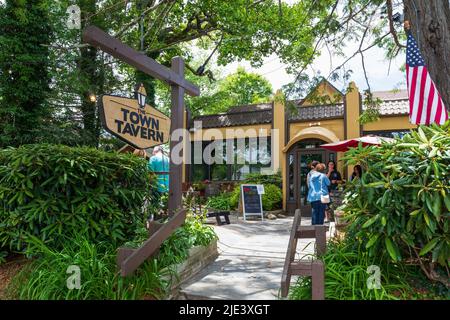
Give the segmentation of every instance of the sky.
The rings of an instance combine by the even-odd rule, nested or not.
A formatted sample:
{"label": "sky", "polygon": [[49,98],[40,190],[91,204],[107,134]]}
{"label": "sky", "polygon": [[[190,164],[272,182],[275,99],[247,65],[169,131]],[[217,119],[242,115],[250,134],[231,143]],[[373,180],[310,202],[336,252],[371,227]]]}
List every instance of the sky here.
{"label": "sky", "polygon": [[[365,52],[365,63],[369,81],[372,91],[387,91],[395,89],[402,89],[406,88],[406,73],[400,70],[406,58],[402,53],[396,59],[392,60],[389,69],[389,61],[385,59],[383,49],[375,47]],[[243,66],[247,71],[251,71],[262,75],[268,79],[272,84],[274,92],[295,79],[295,75],[288,75],[285,70],[286,67],[274,54],[264,60],[264,64],[259,68],[252,68],[248,62],[243,61],[230,64],[222,69],[225,75],[235,72],[238,66]],[[323,49],[320,56],[316,59],[310,68],[305,72],[310,75],[319,72],[323,76],[327,77],[331,70],[344,61],[344,59],[339,57],[333,57],[331,67],[330,64],[330,56],[327,49]],[[354,81],[361,91],[367,89],[367,87],[362,67],[360,55],[358,55],[347,63],[346,69],[352,69],[353,71],[349,81]],[[350,44],[345,51],[345,56],[351,56],[355,50],[356,44]],[[330,81],[340,90],[344,89],[347,84],[342,81],[336,82]]]}
{"label": "sky", "polygon": [[[389,68],[389,61],[384,58],[384,50],[374,47],[365,52],[365,62],[370,86],[373,91],[386,91],[406,88],[406,74],[400,70],[406,59],[405,54],[399,54],[397,58],[391,61],[391,64]],[[265,58],[262,68],[252,68],[248,62],[236,62],[229,65],[224,68],[225,75],[235,72],[238,66],[243,66],[247,71],[251,71],[262,75],[268,79],[271,83],[275,92],[284,85],[294,81],[295,75],[286,74],[285,67],[275,55]],[[343,62],[345,58],[333,57],[332,60],[333,65],[330,67],[330,56],[327,49],[323,49],[321,53],[320,57],[316,58],[311,68],[306,71],[310,76],[318,72],[323,76],[327,77],[331,70]],[[367,89],[365,78],[362,70],[361,59],[358,55],[346,65],[346,69],[352,69],[353,73],[349,81],[354,81],[361,91]],[[357,42],[349,44],[344,52],[346,57],[351,56],[358,47]],[[347,83],[330,81],[340,90],[344,89]],[[286,3],[293,4],[299,0],[281,0]]]}

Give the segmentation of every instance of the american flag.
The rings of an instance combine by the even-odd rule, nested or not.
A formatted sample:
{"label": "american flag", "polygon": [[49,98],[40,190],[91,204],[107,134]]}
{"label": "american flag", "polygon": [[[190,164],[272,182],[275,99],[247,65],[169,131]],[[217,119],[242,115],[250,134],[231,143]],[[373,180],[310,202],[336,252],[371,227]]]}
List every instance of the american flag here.
{"label": "american flag", "polygon": [[428,125],[432,123],[443,124],[448,120],[448,114],[442,99],[433,81],[430,76],[417,44],[413,36],[409,31],[407,40],[406,61],[407,82],[409,95],[410,109],[409,117],[412,124],[424,124]]}

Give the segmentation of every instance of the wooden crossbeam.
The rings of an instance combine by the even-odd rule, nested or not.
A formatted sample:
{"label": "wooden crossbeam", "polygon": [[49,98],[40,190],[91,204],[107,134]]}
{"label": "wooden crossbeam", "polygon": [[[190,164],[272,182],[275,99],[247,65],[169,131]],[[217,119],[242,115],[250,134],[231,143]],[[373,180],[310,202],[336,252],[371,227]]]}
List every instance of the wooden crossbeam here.
{"label": "wooden crossbeam", "polygon": [[176,85],[184,88],[189,95],[194,96],[198,96],[200,92],[199,88],[193,84],[187,81],[177,73],[169,69],[142,53],[126,45],[119,40],[111,36],[96,26],[91,25],[85,28],[82,36],[83,42],[88,43],[121,60],[143,72],[152,76],[157,79],[164,81],[170,85]]}
{"label": "wooden crossbeam", "polygon": [[170,220],[162,225],[157,227],[157,229],[144,243],[139,249],[119,248],[117,259],[118,264],[122,276],[127,276],[131,274],[146,260],[154,255],[165,240],[171,235],[173,231],[184,223],[186,216],[186,210],[184,209],[175,214]]}

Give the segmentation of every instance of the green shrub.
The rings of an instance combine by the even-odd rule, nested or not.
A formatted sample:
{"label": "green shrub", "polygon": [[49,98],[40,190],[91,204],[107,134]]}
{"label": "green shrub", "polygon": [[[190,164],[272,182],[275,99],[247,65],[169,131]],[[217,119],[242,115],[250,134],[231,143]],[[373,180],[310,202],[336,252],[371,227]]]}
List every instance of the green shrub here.
{"label": "green shrub", "polygon": [[[428,298],[438,298],[434,290],[427,290],[425,295],[423,288],[417,291],[418,280],[422,277],[417,267],[403,265],[390,262],[387,254],[376,256],[370,256],[362,244],[355,242],[349,238],[346,241],[333,241],[328,243],[327,248],[327,252],[321,257],[325,266],[325,299],[348,300],[380,300]],[[295,285],[292,286],[289,294],[289,298],[295,300],[307,300],[311,299],[311,277],[300,277]],[[376,266],[380,268],[380,288],[369,288],[367,285],[370,276],[374,276],[374,272],[369,270],[369,266]]]}
{"label": "green shrub", "polygon": [[265,192],[262,196],[262,200],[263,208],[264,210],[269,211],[276,209],[278,209],[281,207],[282,197],[282,192],[280,188],[275,185],[271,184],[266,184],[268,185],[264,185]]}
{"label": "green shrub", "polygon": [[221,210],[230,210],[230,198],[232,197],[232,193],[221,193],[220,195],[209,197],[207,203],[207,207],[212,209]]}
{"label": "green shrub", "polygon": [[247,175],[245,179],[245,183],[252,184],[262,184],[266,185],[267,184],[271,184],[275,185],[279,187],[282,187],[282,179],[281,174],[282,173],[278,172],[276,174],[266,175],[267,174],[253,173],[247,174]]}
{"label": "green shrub", "polygon": [[[159,261],[154,259],[145,262],[132,276],[124,278],[120,276],[115,262],[116,256],[116,247],[107,242],[99,242],[95,244],[77,234],[71,241],[66,242],[61,251],[52,249],[46,246],[37,238],[30,239],[30,246],[34,252],[43,252],[40,258],[34,260],[20,271],[12,280],[7,289],[7,295],[13,299],[30,300],[65,300],[110,299],[117,300],[130,299],[140,299],[144,296],[150,296],[158,298],[164,297],[168,284],[163,279],[162,275],[170,275],[171,270],[163,268]],[[68,289],[67,280],[71,274],[67,273],[68,267],[73,265],[80,267],[80,289]]]}
{"label": "green shrub", "polygon": [[[364,173],[361,180],[350,185],[345,202],[344,210],[350,223],[350,229],[355,230],[356,238],[362,240],[370,255],[376,256],[387,250],[392,261],[417,261],[430,279],[441,281],[448,284],[448,277],[444,271],[450,264],[450,150],[450,121],[442,126],[423,126],[391,144],[384,144],[379,147],[356,148],[348,151],[345,158],[349,164],[361,163]],[[441,271],[437,270],[436,265],[444,267]]]}
{"label": "green shrub", "polygon": [[234,209],[238,208],[239,202],[240,197],[241,189],[240,185],[237,185],[233,190],[231,193],[230,200],[230,207]]}
{"label": "green shrub", "polygon": [[[271,184],[266,184],[268,185],[264,185],[265,192],[262,196],[262,200],[263,210],[270,211],[276,209],[281,208],[282,198],[282,192],[280,188],[275,185]],[[239,203],[240,193],[240,186],[236,186],[231,194],[229,203],[230,203],[231,208],[237,208]]]}
{"label": "green shrub", "polygon": [[[106,299],[142,299],[145,295],[160,299],[165,297],[170,284],[169,279],[174,279],[175,272],[174,265],[182,262],[187,258],[189,249],[193,246],[202,245],[207,245],[217,237],[212,228],[203,224],[203,216],[188,216],[184,225],[176,230],[163,244],[157,257],[147,261],[131,276],[123,278],[119,275],[116,264],[116,247],[108,242],[92,243],[79,234],[65,244],[62,250],[55,250],[48,247],[39,239],[31,236],[28,251],[32,253],[39,253],[39,257],[26,267],[16,276],[8,287],[8,296],[14,299]],[[81,273],[81,288],[77,290],[69,290],[66,285],[67,278],[71,275],[66,273],[67,269],[71,265],[79,266]],[[148,232],[140,225],[136,234],[136,238],[129,242],[126,246],[139,247],[148,237]]]}
{"label": "green shrub", "polygon": [[120,154],[113,152],[105,152],[90,148],[73,148],[64,146],[44,144],[40,145],[30,145],[0,150],[0,247],[6,247],[21,252],[26,246],[30,235],[34,235],[51,248],[60,249],[66,244],[66,239],[81,233],[93,243],[107,241],[116,246],[124,240],[132,237],[138,223],[145,219],[141,211],[143,201],[150,194],[151,184],[146,162],[142,159],[132,155]]}
{"label": "green shrub", "polygon": [[214,240],[218,238],[212,227],[204,224],[204,215],[189,215],[186,220],[184,225],[176,230],[162,245],[158,256],[158,260],[162,260],[166,266],[179,263],[187,258],[189,249],[194,246],[207,246]]}

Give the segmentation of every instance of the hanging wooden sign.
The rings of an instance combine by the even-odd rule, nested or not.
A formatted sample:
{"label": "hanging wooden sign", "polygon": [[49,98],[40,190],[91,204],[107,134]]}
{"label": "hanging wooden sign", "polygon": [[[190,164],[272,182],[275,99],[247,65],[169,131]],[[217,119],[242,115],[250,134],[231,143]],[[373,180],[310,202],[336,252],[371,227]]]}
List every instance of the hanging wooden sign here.
{"label": "hanging wooden sign", "polygon": [[100,100],[100,117],[104,128],[110,133],[136,148],[141,149],[145,149],[168,142],[170,133],[170,119],[161,112],[146,104],[146,94],[145,89],[141,83],[137,88],[136,93],[136,99],[132,99],[113,95],[103,95]]}

